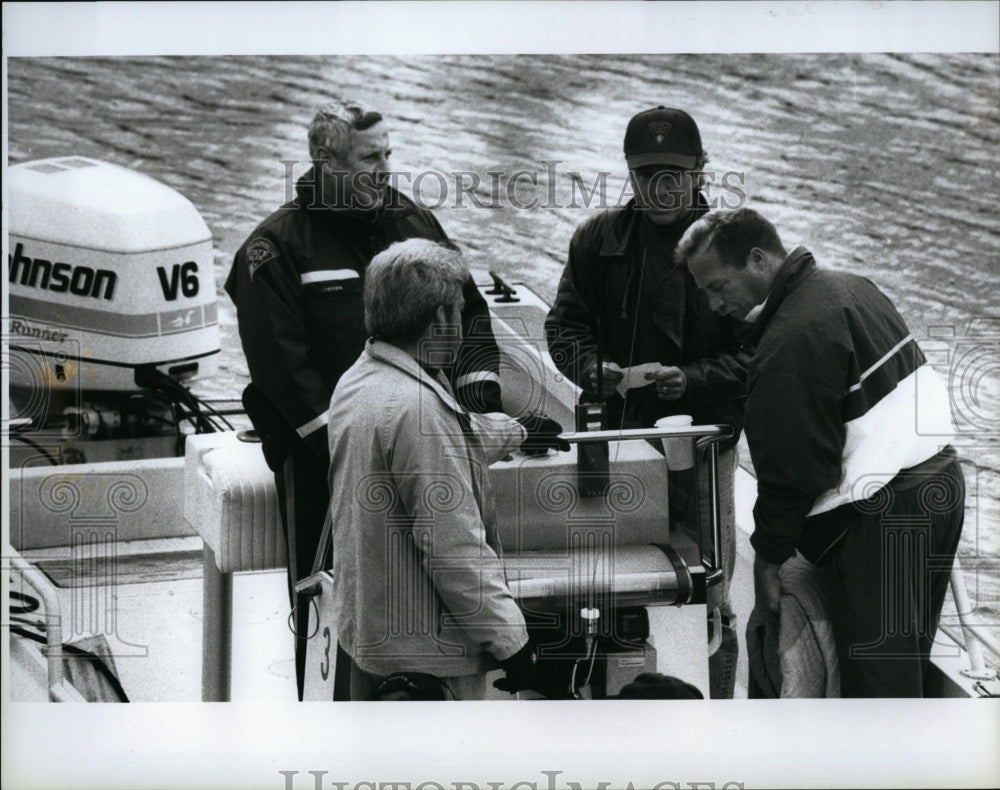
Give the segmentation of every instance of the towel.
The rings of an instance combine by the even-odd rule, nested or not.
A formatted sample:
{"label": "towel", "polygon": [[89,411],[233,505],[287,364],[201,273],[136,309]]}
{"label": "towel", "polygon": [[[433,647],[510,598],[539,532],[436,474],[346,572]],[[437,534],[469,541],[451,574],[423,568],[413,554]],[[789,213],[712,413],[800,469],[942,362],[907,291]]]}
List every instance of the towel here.
{"label": "towel", "polygon": [[840,673],[832,626],[827,613],[821,570],[797,555],[784,563],[779,572],[781,591],[778,614],[771,613],[758,606],[754,607],[747,624],[747,645],[749,668],[749,697],[754,698],[819,698],[840,696]]}

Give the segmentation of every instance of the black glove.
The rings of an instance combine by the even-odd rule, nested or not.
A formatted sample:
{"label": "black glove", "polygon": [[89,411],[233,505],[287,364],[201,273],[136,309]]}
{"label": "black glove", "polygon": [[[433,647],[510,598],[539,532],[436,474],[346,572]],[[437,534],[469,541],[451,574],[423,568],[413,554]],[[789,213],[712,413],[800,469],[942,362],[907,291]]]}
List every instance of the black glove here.
{"label": "black glove", "polygon": [[533,647],[529,641],[521,649],[508,659],[500,662],[501,666],[505,673],[505,677],[494,681],[493,686],[499,690],[511,693],[535,688],[537,684],[537,658]]}
{"label": "black glove", "polygon": [[568,691],[569,683],[569,674],[565,670],[564,662],[543,661],[539,659],[534,644],[530,641],[507,660],[501,662],[501,667],[505,672],[505,677],[494,681],[493,686],[499,690],[511,693],[527,690],[536,692],[546,699],[559,700],[573,697]]}
{"label": "black glove", "polygon": [[527,436],[520,446],[521,451],[528,455],[543,455],[550,449],[564,451],[569,451],[570,444],[559,436],[563,429],[558,422],[544,415],[528,415],[516,419],[527,430]]}

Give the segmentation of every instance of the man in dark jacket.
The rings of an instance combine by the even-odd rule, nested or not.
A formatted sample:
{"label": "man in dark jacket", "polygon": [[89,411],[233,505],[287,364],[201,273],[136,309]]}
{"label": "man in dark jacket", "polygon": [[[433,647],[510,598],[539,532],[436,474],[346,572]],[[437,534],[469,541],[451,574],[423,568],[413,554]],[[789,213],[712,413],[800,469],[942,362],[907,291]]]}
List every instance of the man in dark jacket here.
{"label": "man in dark jacket", "polygon": [[[366,266],[375,255],[397,241],[420,237],[454,247],[434,216],[388,185],[390,151],[387,132],[381,115],[351,102],[332,104],[318,111],[309,129],[309,148],[313,166],[297,183],[295,198],[261,222],[237,252],[225,288],[237,307],[239,331],[252,382],[244,392],[244,402],[275,476],[287,543],[290,588],[311,570],[329,499],[327,480],[329,461],[326,426],[331,394],[341,375],[356,361],[366,342],[362,296]],[[500,412],[499,357],[486,303],[469,277],[464,285],[463,344],[449,377],[461,404],[472,412]],[[297,670],[301,697],[304,639],[297,640]],[[304,633],[301,621],[296,633]]]}
{"label": "man in dark jacket", "polygon": [[841,671],[841,694],[854,697],[922,697],[929,689],[929,657],[964,518],[964,477],[953,448],[947,442],[953,433],[948,389],[929,365],[902,318],[882,292],[864,277],[817,268],[812,255],[802,246],[787,254],[773,225],[751,209],[711,213],[689,228],[678,250],[716,312],[752,320],[756,347],[749,369],[745,429],[758,481],[754,535],[756,604],[777,612],[780,594],[778,569],[797,552],[822,569]]}
{"label": "man in dark jacket", "polygon": [[[739,321],[714,315],[684,265],[674,259],[675,246],[687,228],[709,208],[700,189],[706,157],[696,123],[685,111],[661,107],[639,113],[629,121],[624,140],[624,151],[635,198],[623,208],[610,209],[588,219],[575,231],[555,301],[545,324],[549,348],[556,366],[584,390],[580,400],[606,403],[606,428],[650,427],[661,417],[680,414],[691,415],[695,424],[727,423],[734,426],[734,437],[720,461],[726,581],[713,589],[716,598],[708,603],[719,607],[724,621],[724,647],[714,655],[710,671],[713,697],[731,697],[738,649],[727,594],[735,557],[733,492],[734,446],[741,427],[746,365],[749,358],[738,337]],[[637,387],[617,393],[623,370],[646,363],[660,363]],[[681,488],[671,487],[671,503],[683,499]]]}
{"label": "man in dark jacket", "polygon": [[[648,427],[667,414],[690,414],[696,423],[731,422],[739,432],[747,357],[737,336],[738,322],[711,314],[705,296],[696,288],[686,268],[674,260],[674,248],[686,229],[709,208],[700,188],[700,174],[707,159],[695,121],[684,111],[660,107],[637,114],[629,123],[623,144],[635,198],[623,208],[610,209],[588,219],[576,230],[570,245],[568,260],[546,326],[551,354],[558,368],[582,388],[586,398],[602,397],[608,407],[608,428]],[[651,383],[619,395],[614,388],[623,379],[619,369],[652,362],[661,363],[666,369]]]}

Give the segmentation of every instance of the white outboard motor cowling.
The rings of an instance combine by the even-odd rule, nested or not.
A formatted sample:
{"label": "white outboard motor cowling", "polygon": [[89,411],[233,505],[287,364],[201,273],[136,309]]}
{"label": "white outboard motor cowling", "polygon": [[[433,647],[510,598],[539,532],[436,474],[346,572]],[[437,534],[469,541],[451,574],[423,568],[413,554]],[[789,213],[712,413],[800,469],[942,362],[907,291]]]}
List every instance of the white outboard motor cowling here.
{"label": "white outboard motor cowling", "polygon": [[[10,232],[8,266],[11,345],[39,355],[45,386],[122,391],[136,390],[135,368],[153,365],[169,375],[214,373],[219,345],[211,233],[195,207],[179,193],[145,175],[115,165],[83,157],[66,157],[34,161],[8,168]],[[12,369],[11,385],[36,386],[37,380],[19,380]]]}

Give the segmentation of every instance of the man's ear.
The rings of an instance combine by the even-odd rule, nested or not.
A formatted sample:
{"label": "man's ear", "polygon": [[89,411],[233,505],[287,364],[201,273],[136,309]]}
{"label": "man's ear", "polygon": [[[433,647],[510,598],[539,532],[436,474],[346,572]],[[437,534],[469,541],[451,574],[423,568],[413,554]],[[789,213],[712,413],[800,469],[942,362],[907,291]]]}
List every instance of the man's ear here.
{"label": "man's ear", "polygon": [[758,247],[753,247],[750,251],[747,258],[747,265],[751,267],[754,272],[763,272],[765,268],[766,256],[763,250]]}

